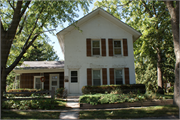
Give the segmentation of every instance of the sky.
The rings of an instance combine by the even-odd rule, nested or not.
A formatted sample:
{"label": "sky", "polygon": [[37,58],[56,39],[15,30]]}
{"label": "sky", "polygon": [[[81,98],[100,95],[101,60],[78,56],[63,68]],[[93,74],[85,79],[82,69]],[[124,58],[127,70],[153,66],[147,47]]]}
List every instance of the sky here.
{"label": "sky", "polygon": [[[54,30],[55,35],[54,35],[47,33],[46,32],[46,36],[47,34],[50,40],[49,44],[53,46],[54,50],[55,51],[56,51],[57,56],[58,54],[59,60],[64,60],[64,56],[61,50],[60,45],[56,36],[56,33],[57,33],[63,29],[62,27],[58,26],[55,31]],[[83,11],[81,10],[76,14],[79,14],[79,18],[75,18],[75,20],[79,20],[80,18],[84,16]],[[93,2],[94,3],[90,4],[88,13],[90,13],[92,10],[94,6],[94,4],[96,0],[93,0]],[[68,26],[68,22],[67,22],[62,25],[66,28]]]}

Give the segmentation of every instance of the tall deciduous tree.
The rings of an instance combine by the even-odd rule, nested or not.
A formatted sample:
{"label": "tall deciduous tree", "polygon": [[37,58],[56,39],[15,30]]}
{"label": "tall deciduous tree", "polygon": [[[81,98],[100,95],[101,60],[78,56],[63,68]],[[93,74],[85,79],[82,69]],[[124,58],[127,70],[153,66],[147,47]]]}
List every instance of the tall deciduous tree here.
{"label": "tall deciduous tree", "polygon": [[[17,0],[19,1],[13,0],[4,0],[0,3],[1,21],[1,98],[3,94],[3,91],[7,90],[6,89],[6,78],[7,76],[19,62],[28,49],[33,43],[44,31],[48,31],[53,28],[57,27],[59,23],[60,24],[66,21],[71,22],[75,21],[72,19],[79,16],[75,13],[75,11],[79,11],[79,7],[81,7],[85,13],[88,9],[89,3],[92,1],[90,0],[83,1],[79,0],[75,1],[70,0],[62,1],[39,1],[33,0],[27,1]],[[20,48],[21,51],[14,61],[8,66],[7,67],[7,63],[10,51],[14,41],[15,42],[17,41],[25,41],[22,48]]]}
{"label": "tall deciduous tree", "polygon": [[176,103],[179,107],[180,109],[180,89],[179,91],[180,87],[180,49],[179,34],[179,1],[165,1],[165,3],[168,9],[171,16],[172,33],[173,35],[174,51],[176,57],[175,70],[175,78],[174,93],[174,99]]}
{"label": "tall deciduous tree", "polygon": [[[166,77],[163,73],[166,70],[166,74],[168,70],[164,68],[169,67],[167,62],[165,62],[167,58],[167,52],[170,51],[172,52],[173,45],[172,38],[172,33],[170,21],[170,16],[168,11],[165,6],[164,2],[154,1],[150,1],[138,0],[130,1],[120,0],[122,1],[114,0],[113,1],[107,0],[103,0],[100,2],[96,2],[95,4],[96,6],[105,8],[106,10],[115,16],[120,19],[125,19],[127,24],[138,30],[142,33],[142,35],[134,44],[134,50],[136,74],[136,78],[138,78],[138,82],[141,81],[141,83],[147,83],[147,87],[151,87],[150,82],[155,84],[157,83],[162,92],[163,84],[163,76]],[[173,57],[173,53],[169,54]],[[156,75],[158,80],[156,83]]]}

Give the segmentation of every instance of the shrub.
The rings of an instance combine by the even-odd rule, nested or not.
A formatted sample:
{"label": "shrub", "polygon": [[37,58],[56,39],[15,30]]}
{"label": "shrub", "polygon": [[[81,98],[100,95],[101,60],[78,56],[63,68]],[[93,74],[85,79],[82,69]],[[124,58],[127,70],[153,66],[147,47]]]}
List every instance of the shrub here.
{"label": "shrub", "polygon": [[66,98],[67,96],[67,90],[64,88],[58,88],[56,91],[56,97],[61,98]]}
{"label": "shrub", "polygon": [[54,109],[56,105],[57,107],[58,105],[57,101],[51,99],[47,99],[43,100],[44,99],[40,99],[38,100],[11,100],[3,101],[2,104],[2,109],[17,109],[21,110],[34,109]]}
{"label": "shrub", "polygon": [[[32,91],[33,92],[36,92],[43,91],[45,90],[35,89],[25,89],[19,88],[21,89],[13,89],[6,91],[9,92],[28,92],[30,93],[22,94],[7,94],[8,97],[14,96],[18,97],[31,96],[32,96]],[[33,93],[35,95],[43,95],[43,93],[39,94],[41,93]]]}
{"label": "shrub", "polygon": [[113,94],[128,93],[132,92],[135,93],[140,93],[144,94],[146,92],[145,85],[143,84],[129,84],[127,85],[110,85],[94,86],[86,86],[82,87],[82,93],[84,94],[88,94],[103,93],[115,93]]}

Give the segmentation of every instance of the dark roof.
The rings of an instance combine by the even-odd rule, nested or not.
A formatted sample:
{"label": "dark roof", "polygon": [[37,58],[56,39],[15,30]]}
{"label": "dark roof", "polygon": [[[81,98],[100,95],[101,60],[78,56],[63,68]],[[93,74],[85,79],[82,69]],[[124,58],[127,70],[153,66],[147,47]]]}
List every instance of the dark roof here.
{"label": "dark roof", "polygon": [[64,68],[64,61],[24,61],[21,66],[15,68],[15,70],[22,69],[55,69]]}

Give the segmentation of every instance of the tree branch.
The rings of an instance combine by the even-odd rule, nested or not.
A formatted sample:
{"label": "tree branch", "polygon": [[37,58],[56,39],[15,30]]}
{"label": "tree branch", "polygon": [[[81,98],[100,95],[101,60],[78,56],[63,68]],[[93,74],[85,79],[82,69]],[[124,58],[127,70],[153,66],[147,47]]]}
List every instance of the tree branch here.
{"label": "tree branch", "polygon": [[24,48],[25,48],[29,41],[29,40],[33,33],[36,27],[39,17],[42,12],[44,8],[43,6],[39,14],[38,15],[33,28],[31,33],[25,43],[23,47]]}
{"label": "tree branch", "polygon": [[154,11],[155,17],[156,15],[156,10],[154,6],[154,2],[152,0],[153,13]]}
{"label": "tree branch", "polygon": [[13,18],[9,29],[8,30],[8,34],[9,38],[10,38],[14,39],[16,32],[18,26],[21,18],[20,13],[20,12],[22,5],[22,1],[18,1],[16,6],[17,6],[15,9],[13,16]]}
{"label": "tree branch", "polygon": [[19,31],[15,34],[18,35],[21,33],[24,26],[24,24],[26,20],[26,16],[27,18],[26,14],[23,20],[22,25],[19,25],[20,28]]}
{"label": "tree branch", "polygon": [[37,35],[35,35],[31,41],[26,47],[22,49],[21,53],[19,55],[15,60],[7,69],[7,73],[8,73],[14,69],[17,64],[18,64],[22,57],[23,57],[24,53],[26,53],[27,50],[33,43],[39,35],[38,33]]}
{"label": "tree branch", "polygon": [[[1,22],[1,32],[4,33],[5,33],[5,30],[3,26],[2,21]],[[1,19],[0,18],[0,20],[1,20]],[[2,34],[1,33],[1,35],[2,35]]]}
{"label": "tree branch", "polygon": [[120,5],[115,6],[117,7],[124,7],[132,2],[132,0],[128,1],[126,4]]}
{"label": "tree branch", "polygon": [[145,6],[145,12],[146,10],[149,14],[151,19],[153,16],[151,12],[147,6],[145,2],[146,1],[142,1],[144,8]]}
{"label": "tree branch", "polygon": [[26,10],[29,5],[31,1],[32,0],[26,2],[24,7],[20,14],[22,16]]}
{"label": "tree branch", "polygon": [[[14,11],[15,11],[15,8],[12,6],[15,6],[11,4],[9,0],[8,2],[9,4]],[[14,2],[13,1],[13,3],[14,3]]]}

